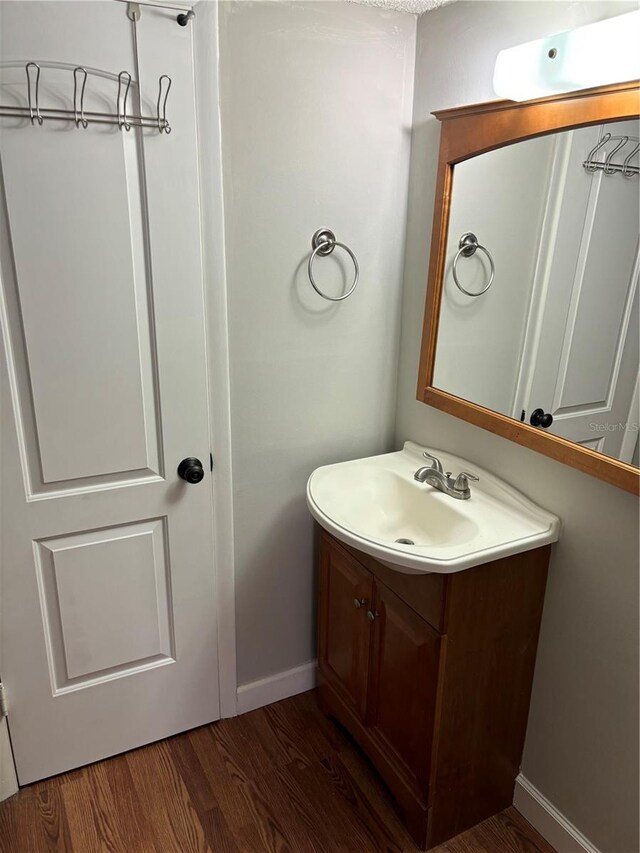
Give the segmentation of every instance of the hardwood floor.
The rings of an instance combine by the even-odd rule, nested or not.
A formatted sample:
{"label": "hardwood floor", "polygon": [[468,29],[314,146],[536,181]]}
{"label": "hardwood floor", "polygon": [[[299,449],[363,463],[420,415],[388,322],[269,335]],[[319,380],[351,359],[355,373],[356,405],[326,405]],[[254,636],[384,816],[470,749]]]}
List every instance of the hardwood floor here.
{"label": "hardwood floor", "polygon": [[[342,730],[319,714],[313,693],[306,693],[231,720],[222,721],[28,787],[0,805],[0,852],[5,853],[37,853],[45,851],[148,853],[340,853],[416,853],[417,848],[401,825],[389,796],[371,766]],[[434,850],[438,853],[555,853],[513,807]]]}

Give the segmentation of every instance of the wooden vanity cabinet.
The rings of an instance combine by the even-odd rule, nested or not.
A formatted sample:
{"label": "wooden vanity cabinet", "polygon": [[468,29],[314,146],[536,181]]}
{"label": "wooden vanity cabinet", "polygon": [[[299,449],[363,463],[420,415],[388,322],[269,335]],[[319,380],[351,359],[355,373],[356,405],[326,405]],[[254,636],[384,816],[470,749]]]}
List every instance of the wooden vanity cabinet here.
{"label": "wooden vanity cabinet", "polygon": [[371,633],[365,616],[372,604],[373,586],[373,576],[346,552],[339,553],[330,542],[321,552],[321,593],[319,599],[319,620],[331,629],[321,632],[319,654],[322,658],[324,668],[334,684],[338,685],[345,700],[364,718],[366,711],[370,638]]}
{"label": "wooden vanity cabinet", "polygon": [[395,594],[381,583],[375,583],[373,619],[369,671],[369,684],[365,722],[372,732],[392,753],[412,787],[417,791],[427,790],[441,641],[439,634]]}
{"label": "wooden vanity cabinet", "polygon": [[393,570],[320,531],[319,550],[318,654],[319,672],[318,700],[322,710],[346,727],[373,762],[395,798],[411,835],[423,849],[435,846],[512,804],[514,787],[523,748],[550,550],[548,546],[450,575],[407,575]]}

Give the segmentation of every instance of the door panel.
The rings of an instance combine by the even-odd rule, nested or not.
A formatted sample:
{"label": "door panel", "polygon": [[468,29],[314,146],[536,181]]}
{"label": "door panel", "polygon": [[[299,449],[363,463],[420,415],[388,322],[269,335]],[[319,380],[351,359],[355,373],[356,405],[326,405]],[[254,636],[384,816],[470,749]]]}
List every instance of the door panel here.
{"label": "door panel", "polygon": [[174,660],[174,643],[172,627],[173,610],[167,576],[166,519],[156,519],[93,532],[39,541],[36,557],[43,622],[46,627],[50,673],[54,694],[84,686],[89,682],[125,674],[133,666],[152,666]]}
{"label": "door panel", "polygon": [[71,106],[74,65],[83,64],[100,72],[88,78],[85,109],[115,111],[118,72],[126,68],[134,77],[132,107],[153,115],[160,73],[173,78],[168,110],[173,133],[45,122],[43,126],[0,118],[0,312],[6,357],[2,365],[2,602],[2,675],[11,696],[10,730],[20,782],[24,784],[216,719],[219,713],[210,482],[190,486],[176,476],[182,457],[209,458],[209,435],[191,28],[180,28],[165,9],[143,6],[137,27],[138,69],[131,22],[124,2],[18,2],[1,4],[0,102],[24,101],[24,62],[42,59],[40,105]]}
{"label": "door panel", "polygon": [[426,803],[433,733],[441,638],[433,629],[391,591],[377,582],[374,591],[375,620],[366,721],[399,759],[404,771]]}
{"label": "door panel", "polygon": [[324,537],[320,563],[319,650],[319,663],[321,671],[361,715],[365,714],[369,653],[370,625],[366,615],[372,600],[373,579],[370,573],[328,539]]}
{"label": "door panel", "polygon": [[[114,135],[112,128],[62,133],[59,125],[45,123],[42,128],[5,130],[2,143],[2,166],[24,345],[28,369],[34,435],[41,472],[31,474],[33,483],[60,483],[110,474],[112,482],[137,469],[158,473],[158,441],[154,382],[155,360],[147,292],[149,273],[145,259],[148,223],[140,198],[141,174],[135,139],[126,134]],[[42,222],[55,223],[55,228],[38,228]]]}

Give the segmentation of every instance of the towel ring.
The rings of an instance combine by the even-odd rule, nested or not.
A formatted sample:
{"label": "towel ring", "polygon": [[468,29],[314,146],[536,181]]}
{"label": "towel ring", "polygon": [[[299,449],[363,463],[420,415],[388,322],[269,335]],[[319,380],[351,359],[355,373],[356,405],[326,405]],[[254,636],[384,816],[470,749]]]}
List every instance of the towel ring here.
{"label": "towel ring", "polygon": [[[461,292],[470,297],[477,297],[485,293],[491,286],[494,280],[495,274],[495,265],[492,257],[489,251],[479,243],[475,234],[468,232],[461,236],[458,246],[459,247],[452,264],[452,272],[455,284]],[[468,257],[473,256],[478,249],[484,252],[490,263],[490,274],[489,281],[482,290],[474,293],[465,289],[460,282],[457,275],[457,262],[461,256]]]}
{"label": "towel ring", "polygon": [[[308,275],[311,283],[315,291],[322,297],[327,300],[336,302],[344,300],[354,292],[359,280],[359,266],[356,257],[349,247],[335,239],[335,235],[329,228],[321,228],[316,231],[313,236],[311,242],[313,251],[308,260]],[[354,265],[355,274],[353,282],[349,290],[343,295],[336,297],[329,296],[322,291],[320,289],[316,283],[313,274],[313,262],[316,256],[327,256],[332,253],[336,246],[345,250],[350,257]]]}

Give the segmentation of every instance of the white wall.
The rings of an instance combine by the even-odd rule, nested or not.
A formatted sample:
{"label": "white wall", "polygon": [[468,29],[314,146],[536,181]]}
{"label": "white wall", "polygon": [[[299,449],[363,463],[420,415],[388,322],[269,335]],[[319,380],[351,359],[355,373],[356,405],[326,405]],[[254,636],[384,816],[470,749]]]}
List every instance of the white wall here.
{"label": "white wall", "polygon": [[[236,575],[238,681],[243,684],[304,663],[315,656],[312,524],[305,502],[305,481],[316,466],[389,449],[393,439],[403,254],[407,193],[416,19],[408,15],[339,2],[225,2],[220,5],[221,110],[230,337]],[[357,253],[362,277],[355,293],[343,303],[327,303],[313,292],[305,271],[311,236],[320,226],[328,226]],[[338,252],[316,264],[318,280],[337,293]]]}
{"label": "white wall", "polygon": [[406,255],[396,445],[408,438],[466,456],[498,474],[563,519],[564,530],[551,564],[523,765],[524,775],[604,853],[629,853],[638,849],[638,500],[629,494],[417,402],[415,396],[438,149],[439,123],[429,115],[432,110],[494,99],[491,82],[495,56],[501,48],[630,10],[631,5],[614,2],[476,2],[453,3],[419,19],[407,246]]}
{"label": "white wall", "polygon": [[[545,203],[547,196],[553,137],[541,137],[489,152],[458,164],[454,171],[454,183],[449,222],[449,234],[434,376],[434,385],[464,398],[504,413],[511,415]],[[457,252],[460,236],[471,231],[492,255],[495,265],[495,279],[486,293],[474,298],[461,293],[453,280],[452,263]],[[460,257],[457,263],[458,279],[469,292],[478,292],[486,286],[490,272],[489,262],[480,250],[471,258]]]}

